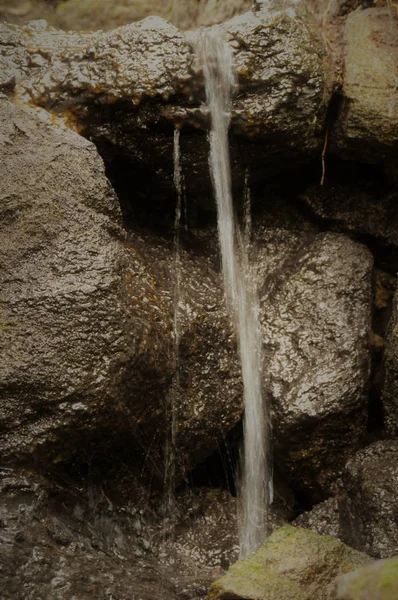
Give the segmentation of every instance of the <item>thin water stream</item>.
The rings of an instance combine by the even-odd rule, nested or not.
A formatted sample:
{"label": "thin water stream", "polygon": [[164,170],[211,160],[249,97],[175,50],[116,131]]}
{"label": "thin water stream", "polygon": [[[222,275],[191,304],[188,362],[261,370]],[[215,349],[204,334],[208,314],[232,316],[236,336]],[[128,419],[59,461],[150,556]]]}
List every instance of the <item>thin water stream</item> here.
{"label": "thin water stream", "polygon": [[174,378],[167,398],[166,421],[169,426],[166,437],[165,454],[165,485],[164,536],[173,537],[176,517],[175,488],[176,478],[176,461],[177,457],[176,440],[178,427],[177,402],[180,392],[180,348],[181,326],[180,304],[181,296],[181,270],[180,247],[181,216],[183,188],[182,174],[180,158],[180,130],[175,128],[173,153],[174,163],[174,182],[177,198],[174,225],[174,295],[173,299],[174,309],[173,326],[174,332]]}
{"label": "thin water stream", "polygon": [[222,38],[221,33],[214,30],[201,32],[198,44],[198,53],[203,69],[206,90],[207,104],[211,119],[210,144],[210,168],[218,213],[218,228],[226,299],[238,340],[244,392],[244,444],[241,468],[240,485],[240,546],[241,556],[245,556],[264,543],[267,531],[268,485],[268,434],[266,418],[267,413],[262,392],[262,368],[261,355],[262,345],[259,315],[259,306],[257,290],[250,273],[247,237],[250,224],[247,220],[246,236],[241,235],[235,219],[232,194],[228,131],[230,123],[230,110],[232,90],[234,84],[232,55],[229,47]]}

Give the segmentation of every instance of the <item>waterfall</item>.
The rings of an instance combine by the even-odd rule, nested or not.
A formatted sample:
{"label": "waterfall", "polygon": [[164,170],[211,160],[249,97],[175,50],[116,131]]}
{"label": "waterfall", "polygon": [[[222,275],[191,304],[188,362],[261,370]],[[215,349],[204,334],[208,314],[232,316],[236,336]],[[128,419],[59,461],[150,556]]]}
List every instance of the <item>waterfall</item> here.
{"label": "waterfall", "polygon": [[198,44],[198,53],[203,69],[205,81],[207,104],[211,119],[209,162],[218,213],[218,229],[226,298],[238,341],[244,393],[244,442],[240,481],[240,544],[241,556],[245,556],[262,545],[266,537],[268,497],[268,439],[266,411],[262,394],[262,373],[261,356],[262,344],[259,317],[259,302],[254,280],[250,277],[248,245],[240,233],[235,220],[232,195],[228,132],[230,121],[230,108],[232,89],[234,84],[232,55],[229,47],[222,38],[221,31],[212,30],[201,32]]}
{"label": "waterfall", "polygon": [[181,327],[180,308],[181,282],[180,237],[182,201],[183,188],[182,181],[182,174],[180,160],[180,130],[175,128],[174,135],[173,157],[174,161],[174,182],[177,198],[174,225],[174,317],[173,321],[174,337],[174,376],[170,391],[167,398],[166,421],[169,426],[166,439],[165,454],[165,504],[164,535],[174,536],[174,531],[176,514],[175,497],[176,462],[176,440],[178,424],[176,403],[179,397],[180,391],[180,331]]}

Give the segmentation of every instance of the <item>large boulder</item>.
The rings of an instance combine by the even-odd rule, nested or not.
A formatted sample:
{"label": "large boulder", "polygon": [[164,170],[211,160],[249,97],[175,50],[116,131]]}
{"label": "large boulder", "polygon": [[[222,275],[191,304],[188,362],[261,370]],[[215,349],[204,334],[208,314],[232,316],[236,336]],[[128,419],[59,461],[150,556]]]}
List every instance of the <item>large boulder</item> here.
{"label": "large boulder", "polygon": [[344,36],[344,69],[342,93],[342,100],[336,124],[332,129],[330,148],[342,156],[372,163],[382,163],[386,160],[395,162],[398,134],[398,92],[395,68],[398,56],[396,16],[388,7],[357,10],[349,15],[346,22]]}
{"label": "large boulder", "polygon": [[318,533],[325,533],[336,536],[345,543],[376,558],[386,558],[398,553],[398,503],[397,499],[398,479],[397,463],[398,441],[380,441],[360,451],[348,462],[343,472],[337,496],[316,506],[296,519],[295,524],[312,529]]}
{"label": "large boulder", "polygon": [[373,600],[377,598],[379,600],[395,600],[398,596],[398,556],[393,558],[376,562],[359,569],[351,573],[339,576],[335,582],[335,588],[333,596],[334,600]]}
{"label": "large boulder", "polygon": [[[39,21],[20,27],[2,24],[0,34],[1,44],[0,59],[2,69],[1,88],[6,91],[13,90],[20,101],[31,103],[55,112],[96,143],[107,163],[126,161],[124,178],[133,177],[135,187],[145,189],[148,184],[162,190],[165,197],[170,197],[172,181],[173,132],[175,125],[185,126],[181,140],[184,160],[193,175],[186,181],[190,199],[209,194],[207,131],[210,117],[203,109],[204,92],[202,67],[195,51],[198,33],[186,36],[174,26],[159,17],[148,18],[108,32],[81,33],[58,31]],[[258,175],[263,173],[266,160],[269,172],[281,171],[280,151],[288,157],[304,160],[321,152],[323,140],[321,134],[331,90],[331,68],[321,39],[311,16],[302,4],[292,6],[271,0],[258,9],[237,16],[218,27],[233,50],[238,87],[232,106],[232,129],[236,134],[233,146],[238,155],[235,160],[242,178],[247,165]],[[251,140],[242,153],[242,145],[247,137]],[[154,168],[148,173],[150,162]]]}
{"label": "large boulder", "polygon": [[[79,440],[105,431],[112,438],[112,431],[130,437],[133,423],[126,420],[131,403],[157,394],[167,375],[169,335],[165,321],[159,323],[158,311],[148,306],[146,321],[131,305],[127,275],[140,269],[139,261],[128,263],[118,202],[104,172],[104,166],[93,145],[73,132],[53,125],[50,121],[3,101],[1,108],[1,165],[2,193],[0,210],[1,236],[1,333],[0,340],[2,359],[0,370],[1,423],[3,434],[1,444],[2,459],[40,452],[47,458],[48,447],[54,446],[59,457],[81,451]],[[158,345],[149,347],[145,335],[158,339]],[[129,392],[129,384],[136,390],[138,378],[141,382],[136,396]]]}
{"label": "large boulder", "polygon": [[[212,228],[203,241],[189,237],[196,249],[180,248],[181,298],[175,299],[176,272],[174,241],[141,232],[127,235],[122,228],[119,204],[104,173],[104,166],[93,145],[72,131],[54,125],[47,116],[21,110],[6,101],[1,106],[2,146],[1,174],[2,182],[0,265],[2,276],[0,315],[0,342],[3,360],[0,369],[0,416],[3,433],[1,447],[3,460],[21,460],[28,455],[42,458],[47,463],[69,460],[73,455],[83,462],[96,454],[119,452],[136,462],[151,449],[146,471],[163,483],[164,447],[168,425],[166,415],[174,405],[178,418],[178,477],[210,454],[242,415],[242,393],[240,370],[224,302],[220,276],[206,245],[216,244],[216,230]],[[179,384],[175,384],[176,357],[174,353],[173,322],[176,304],[180,306],[179,325],[181,330]]]}
{"label": "large boulder", "polygon": [[347,459],[358,447],[366,429],[368,383],[370,363],[371,299],[372,257],[366,248],[342,235],[327,233],[312,235],[291,236],[285,231],[276,229],[264,234],[257,259],[264,348],[265,389],[271,406],[276,460],[281,464],[294,489],[304,490],[315,498],[323,495],[337,476]]}
{"label": "large boulder", "polygon": [[212,585],[207,598],[211,600],[235,599],[240,600],[309,600],[315,598],[319,600],[329,600],[333,581],[338,574],[350,572],[357,567],[368,564],[371,560],[368,556],[351,549],[332,537],[328,536],[320,536],[308,530],[287,526],[279,529],[270,536],[264,546],[244,560],[240,560],[231,567],[226,575]]}

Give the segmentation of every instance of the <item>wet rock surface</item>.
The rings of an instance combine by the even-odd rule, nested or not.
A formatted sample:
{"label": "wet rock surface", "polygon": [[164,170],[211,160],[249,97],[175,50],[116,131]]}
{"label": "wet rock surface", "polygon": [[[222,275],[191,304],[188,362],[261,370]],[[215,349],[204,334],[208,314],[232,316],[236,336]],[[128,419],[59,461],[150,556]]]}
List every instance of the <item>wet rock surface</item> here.
{"label": "wet rock surface", "polygon": [[134,340],[130,302],[125,283],[126,255],[124,250],[119,207],[94,146],[73,132],[55,126],[4,101],[1,108],[2,143],[1,266],[1,350],[3,359],[0,370],[2,441],[2,459],[18,458],[37,452],[49,453],[47,446],[54,446],[52,457],[77,451],[76,438],[68,438],[73,430],[79,430],[82,438],[103,429],[125,431],[122,421],[127,409],[125,380],[135,373],[141,359],[151,371],[149,354],[141,340],[142,327],[136,329],[136,344]]}
{"label": "wet rock surface", "polygon": [[316,221],[329,229],[346,233],[364,241],[390,270],[394,270],[398,262],[398,220],[396,208],[397,202],[397,195],[395,185],[386,183],[378,172],[369,167],[365,168],[361,165],[340,161],[334,163],[332,159],[326,166],[326,177],[324,185],[314,185],[302,194],[301,198]]}
{"label": "wet rock surface", "polygon": [[[57,31],[39,20],[23,27],[3,24],[1,30],[2,90],[14,90],[18,98],[53,111],[66,119],[100,147],[104,158],[120,156],[129,163],[127,171],[135,171],[137,179],[153,156],[157,157],[154,171],[159,185],[170,195],[172,182],[165,172],[171,172],[170,166],[173,128],[175,124],[185,126],[187,141],[184,156],[196,180],[190,191],[192,195],[201,179],[207,179],[207,141],[203,134],[208,128],[208,115],[202,110],[201,101],[204,95],[201,66],[195,56],[196,32],[186,38],[177,28],[158,17],[149,17],[142,21],[107,32],[78,33]],[[247,156],[247,165],[240,166],[241,173],[249,163],[255,168],[254,160],[263,168],[265,158],[271,161],[269,169],[280,170],[280,150],[305,160],[321,150],[323,141],[321,133],[331,89],[330,66],[319,35],[309,13],[300,5],[293,8],[276,2],[239,16],[220,26],[234,53],[238,86],[232,109],[232,128],[239,135],[235,144],[240,145],[240,138],[262,139],[265,135],[268,141],[247,149],[240,155]]]}
{"label": "wet rock surface", "polygon": [[336,579],[333,598],[337,600],[372,600],[376,598],[382,600],[393,600],[397,597],[398,583],[398,556],[394,558],[376,562],[346,575],[340,576]]}
{"label": "wet rock surface", "polygon": [[398,448],[398,441],[388,440],[375,443],[356,454],[347,464],[342,477],[343,487],[345,494],[340,503],[340,511],[343,527],[345,541],[351,546],[360,549],[377,558],[385,558],[398,554],[397,490],[398,482],[397,456]]}
{"label": "wet rock surface", "polygon": [[274,240],[265,238],[257,274],[259,282],[264,348],[265,388],[271,405],[276,461],[280,461],[293,486],[305,488],[316,497],[329,488],[345,461],[357,449],[366,427],[367,409],[367,384],[370,364],[371,288],[372,257],[366,248],[341,235],[329,233],[295,239],[285,233],[276,231]]}
{"label": "wet rock surface", "polygon": [[384,361],[385,376],[383,394],[383,400],[384,416],[387,430],[390,436],[396,438],[398,435],[398,295],[396,292],[393,301],[393,308],[387,331],[386,346]]}
{"label": "wet rock surface", "polygon": [[368,564],[371,560],[367,555],[355,551],[329,536],[319,536],[308,530],[288,526],[281,528],[272,534],[261,549],[233,565],[225,576],[213,584],[209,591],[208,600],[226,599],[263,600],[293,600],[299,598],[303,600],[314,598],[321,600],[330,598],[331,585],[337,574],[349,572],[356,567]]}
{"label": "wet rock surface", "polygon": [[316,506],[309,512],[303,514],[295,520],[295,524],[309,528],[321,534],[326,533],[337,537],[345,543],[376,558],[388,558],[398,553],[397,486],[397,475],[396,458],[398,450],[398,442],[394,440],[377,442],[360,451],[349,460],[343,472],[336,496]]}

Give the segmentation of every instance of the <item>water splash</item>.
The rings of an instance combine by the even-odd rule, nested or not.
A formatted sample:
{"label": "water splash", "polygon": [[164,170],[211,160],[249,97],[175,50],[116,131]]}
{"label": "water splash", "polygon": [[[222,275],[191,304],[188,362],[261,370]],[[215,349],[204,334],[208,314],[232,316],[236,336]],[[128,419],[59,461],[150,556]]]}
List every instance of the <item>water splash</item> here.
{"label": "water splash", "polygon": [[[203,69],[205,80],[207,104],[211,118],[210,145],[210,168],[218,211],[218,228],[225,290],[228,307],[232,318],[238,341],[244,392],[244,445],[241,469],[240,494],[240,542],[241,556],[245,556],[259,547],[266,539],[268,498],[268,434],[266,418],[267,413],[262,394],[262,343],[259,316],[259,304],[257,290],[250,272],[248,248],[235,222],[232,193],[228,133],[230,122],[230,108],[232,89],[234,84],[232,55],[229,47],[222,38],[221,32],[214,29],[201,33],[198,43],[198,53]],[[250,227],[248,220],[246,236]]]}
{"label": "water splash", "polygon": [[178,429],[177,403],[180,392],[180,349],[181,327],[180,302],[181,294],[181,268],[180,245],[181,217],[183,189],[183,183],[180,156],[180,130],[175,128],[173,153],[174,163],[174,182],[177,198],[174,225],[174,272],[175,276],[174,289],[174,317],[173,321],[174,337],[174,377],[167,400],[167,421],[170,425],[166,440],[165,453],[165,505],[164,536],[173,537],[176,517],[175,489],[176,477],[176,441]]}

